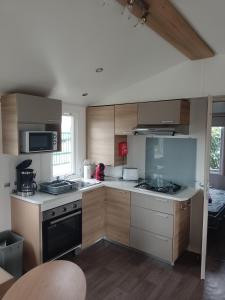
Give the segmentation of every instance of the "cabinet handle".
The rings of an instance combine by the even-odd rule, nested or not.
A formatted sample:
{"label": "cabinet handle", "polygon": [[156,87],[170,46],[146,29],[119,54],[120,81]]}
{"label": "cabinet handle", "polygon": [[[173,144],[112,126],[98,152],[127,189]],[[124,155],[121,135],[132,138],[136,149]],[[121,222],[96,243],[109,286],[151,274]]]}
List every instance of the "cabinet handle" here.
{"label": "cabinet handle", "polygon": [[165,203],[169,203],[169,200],[167,199],[157,198],[157,201],[160,201]]}
{"label": "cabinet handle", "polygon": [[164,124],[172,124],[176,122],[173,120],[162,120],[161,123]]}
{"label": "cabinet handle", "polygon": [[170,239],[166,238],[156,235],[154,235],[156,238],[166,242],[170,241],[168,240]]}
{"label": "cabinet handle", "polygon": [[160,213],[155,213],[155,215],[168,219],[168,215]]}
{"label": "cabinet handle", "polygon": [[49,119],[48,122],[53,122],[58,123],[59,121],[60,120],[55,120],[51,119],[53,120]]}

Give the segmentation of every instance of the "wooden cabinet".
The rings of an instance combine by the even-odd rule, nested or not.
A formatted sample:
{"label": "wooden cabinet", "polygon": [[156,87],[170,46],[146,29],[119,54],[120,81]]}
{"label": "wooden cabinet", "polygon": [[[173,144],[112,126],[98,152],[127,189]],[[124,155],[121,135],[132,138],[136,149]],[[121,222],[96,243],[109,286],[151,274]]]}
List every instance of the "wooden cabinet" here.
{"label": "wooden cabinet", "polygon": [[105,221],[106,231],[106,237],[110,240],[115,241],[128,246],[130,243],[130,192],[112,188],[106,188],[106,206],[105,204],[106,210],[106,217]]}
{"label": "wooden cabinet", "polygon": [[138,114],[138,125],[168,125],[172,124],[177,125],[188,125],[190,117],[190,104],[188,100],[170,100],[166,101],[155,101],[143,103],[139,103]]}
{"label": "wooden cabinet", "polygon": [[61,123],[62,109],[61,100],[52,99],[41,97],[22,94],[15,94],[17,105],[18,122],[25,123],[29,123],[54,124]]}
{"label": "wooden cabinet", "polygon": [[100,106],[98,107],[88,107],[87,110],[87,158],[95,162],[96,164],[101,162],[107,165],[111,165],[115,166],[118,165],[122,165],[127,162],[123,158],[118,155],[118,144],[123,141],[127,140],[127,136],[115,136],[115,106]]}
{"label": "wooden cabinet", "polygon": [[128,135],[133,134],[132,129],[134,129],[138,124],[138,105],[139,104],[135,103],[133,104],[129,104],[115,105],[115,134],[118,135]]}
{"label": "wooden cabinet", "polygon": [[105,194],[105,187],[101,188],[98,188],[94,190],[87,192],[83,194],[82,203],[82,247],[84,248],[90,246],[98,240],[104,237],[105,231],[105,210],[104,206]]}
{"label": "wooden cabinet", "polygon": [[42,263],[42,227],[41,212],[40,205],[30,203],[14,198],[16,197],[11,197],[11,214],[12,230],[17,233],[24,237],[23,254],[23,260],[24,270],[28,271],[33,268]]}
{"label": "wooden cabinet", "polygon": [[61,125],[62,107],[62,103],[60,100],[50,99],[40,97],[21,94],[11,94],[1,97],[2,131],[3,154],[20,155],[20,143],[19,132],[23,130],[31,130],[37,131],[41,130],[58,131],[58,149],[60,152],[61,146]]}
{"label": "wooden cabinet", "polygon": [[190,201],[180,202],[163,198],[157,197],[145,195],[136,193],[131,193],[131,246],[138,249],[146,252],[165,260],[173,264],[183,251],[187,248],[189,241],[190,215]]}

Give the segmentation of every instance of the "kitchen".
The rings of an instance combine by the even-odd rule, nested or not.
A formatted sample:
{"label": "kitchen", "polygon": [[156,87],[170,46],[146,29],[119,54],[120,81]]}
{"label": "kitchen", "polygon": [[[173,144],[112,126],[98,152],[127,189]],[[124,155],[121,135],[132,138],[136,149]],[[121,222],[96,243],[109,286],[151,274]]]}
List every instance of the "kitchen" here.
{"label": "kitchen", "polygon": [[[13,172],[18,176],[13,178],[13,182],[17,181],[16,194],[11,194],[11,214],[12,230],[24,237],[24,254],[23,269],[27,271],[46,261],[58,258],[69,252],[87,248],[104,238],[111,241],[140,250],[168,263],[173,266],[178,258],[187,248],[196,253],[201,253],[202,218],[199,216],[202,212],[202,195],[195,186],[199,185],[197,178],[196,165],[202,163],[201,151],[203,146],[195,129],[204,128],[205,122],[195,117],[196,107],[207,108],[205,99],[191,100],[174,100],[175,105],[178,109],[178,119],[181,120],[182,105],[185,104],[185,125],[157,125],[157,120],[151,125],[151,118],[144,121],[144,126],[140,125],[141,114],[137,107],[143,104],[130,104],[136,107],[136,118],[132,109],[131,122],[125,122],[126,128],[122,127],[123,122],[129,120],[130,115],[127,113],[114,119],[114,112],[115,106],[87,108],[86,123],[92,134],[96,133],[93,129],[103,130],[98,136],[103,136],[109,141],[114,141],[114,127],[129,135],[118,138],[120,142],[128,139],[128,155],[115,158],[115,154],[119,147],[108,147],[97,154],[100,158],[92,158],[88,152],[87,157],[94,161],[106,163],[105,178],[97,177],[104,180],[100,182],[95,179],[80,179],[70,175],[63,180],[57,179],[50,183],[42,181],[39,173],[37,177],[40,192],[36,192],[36,185],[33,185],[33,166],[37,165],[35,161],[45,159],[45,169],[51,154],[32,154],[32,152],[44,150],[32,148],[38,134],[49,134],[49,131],[27,131],[30,125],[25,123],[18,115],[19,122],[15,122],[16,130],[29,134],[29,144],[22,136],[17,140],[12,140],[9,135],[3,136],[3,151],[25,151],[29,152],[15,159]],[[9,96],[17,103],[17,111],[20,112],[20,101],[33,101],[33,106],[37,107],[34,102],[38,100],[40,109],[47,99],[19,94],[2,97],[2,109],[3,133],[5,122],[7,130],[12,117],[5,107],[9,104]],[[156,177],[151,183],[150,189],[154,192],[146,190],[149,188],[143,180],[138,183],[139,176],[136,169],[128,169],[137,165],[140,169],[141,176]],[[99,121],[102,125],[102,116],[98,121],[98,110],[113,109],[112,120],[106,113],[103,117],[110,125],[105,124],[99,127]],[[21,178],[26,181],[29,169],[28,188],[18,184]],[[177,165],[175,174],[171,177],[172,168],[167,165],[168,161]],[[157,169],[158,159],[163,166],[158,173],[163,173],[167,181],[162,180],[162,174],[157,174]],[[62,189],[62,183],[70,183],[68,193]],[[145,132],[147,127],[147,134],[133,135],[131,130]],[[150,133],[157,128],[163,130],[158,137],[156,132]],[[89,111],[93,109],[97,114],[91,119]],[[88,139],[92,140],[88,133],[87,138],[87,148],[92,149]],[[44,125],[37,120],[38,124],[32,123],[31,128]],[[173,153],[176,148],[182,152],[179,159],[177,153]],[[167,105],[168,101],[154,102],[160,105]],[[172,179],[182,185],[169,183]],[[29,118],[34,120],[35,116],[30,112]],[[114,120],[120,123],[115,126],[111,125]],[[177,117],[177,112],[173,108],[172,112]],[[126,162],[127,168],[120,165]],[[120,180],[124,174],[126,180]],[[158,113],[159,121],[161,124],[161,117]],[[136,156],[139,151],[141,159]],[[195,214],[199,215],[197,223]],[[118,106],[126,108],[126,104]],[[103,134],[109,128],[109,133]],[[63,228],[69,228],[64,233]],[[129,171],[133,171],[130,178]],[[119,166],[112,167],[113,163]],[[9,147],[9,142],[14,143]],[[184,173],[184,168],[189,171]],[[143,105],[152,104],[147,102]],[[187,164],[183,165],[185,159]]]}
{"label": "kitchen", "polygon": [[[2,11],[13,15],[20,26],[2,27],[9,32],[3,50],[7,59],[1,61],[6,71],[23,62],[25,79],[15,71],[0,80],[1,92],[1,109],[0,200],[0,233],[10,229],[23,238],[23,264],[19,276],[26,272],[12,287],[16,288],[28,273],[50,264],[72,262],[72,267],[79,266],[79,275],[83,286],[82,295],[87,292],[87,299],[120,299],[128,297],[147,299],[162,297],[166,299],[174,296],[181,283],[189,280],[184,292],[188,299],[195,295],[214,295],[214,291],[208,290],[213,280],[211,264],[205,268],[207,239],[207,160],[209,149],[208,136],[212,101],[216,95],[224,95],[224,54],[212,37],[223,36],[221,24],[215,23],[211,32],[204,32],[204,18],[198,10],[202,5],[182,3],[175,0],[166,2],[173,11],[172,22],[181,22],[174,16],[181,11],[193,25],[192,30],[201,28],[205,40],[199,36],[173,34],[180,41],[184,38],[192,40],[181,47],[162,33],[147,13],[139,18],[136,9],[141,7],[148,13],[149,6],[143,0],[135,2],[96,0],[91,3],[87,0],[64,7],[59,3],[55,4],[55,9],[44,9],[42,4],[21,5],[16,12],[10,4],[2,4]],[[151,1],[151,14],[164,13],[161,7],[158,11],[156,1]],[[164,292],[160,283],[160,273],[167,288]],[[91,16],[85,25],[83,21],[84,12]],[[207,3],[204,7],[206,16],[212,4]],[[217,4],[217,12],[222,10],[223,4]],[[175,280],[169,288],[169,276]],[[201,285],[200,278],[205,280],[205,289]],[[3,13],[2,22],[6,24],[7,20]],[[0,241],[0,251],[6,244]],[[25,48],[27,38],[31,43]],[[52,7],[49,0],[45,7]],[[198,25],[195,21],[201,15]],[[12,56],[17,61],[14,66]],[[72,291],[75,285],[66,290]],[[78,24],[84,25],[80,30]]]}

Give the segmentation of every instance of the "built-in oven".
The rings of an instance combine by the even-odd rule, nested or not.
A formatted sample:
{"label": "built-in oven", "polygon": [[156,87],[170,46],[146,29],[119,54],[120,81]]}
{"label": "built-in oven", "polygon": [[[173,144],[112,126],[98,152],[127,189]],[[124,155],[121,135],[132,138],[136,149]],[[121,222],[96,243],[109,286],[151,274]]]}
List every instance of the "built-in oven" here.
{"label": "built-in oven", "polygon": [[81,200],[77,200],[77,201],[61,206],[48,210],[43,212],[42,231],[43,255],[43,260],[44,262],[55,259],[75,249],[81,245],[82,241],[82,207]]}

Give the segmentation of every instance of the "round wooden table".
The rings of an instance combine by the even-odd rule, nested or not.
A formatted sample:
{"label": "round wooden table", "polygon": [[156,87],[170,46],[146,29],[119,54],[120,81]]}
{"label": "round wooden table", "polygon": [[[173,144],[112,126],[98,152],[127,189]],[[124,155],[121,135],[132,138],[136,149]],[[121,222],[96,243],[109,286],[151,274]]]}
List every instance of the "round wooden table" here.
{"label": "round wooden table", "polygon": [[15,283],[8,291],[2,300],[72,300],[84,300],[86,296],[86,281],[85,276],[83,272],[77,265],[73,263],[68,261],[59,260],[57,261],[49,262],[41,265],[33,269],[24,275],[19,279]]}

